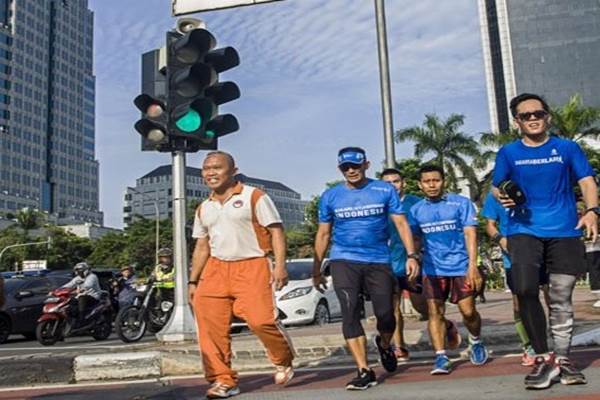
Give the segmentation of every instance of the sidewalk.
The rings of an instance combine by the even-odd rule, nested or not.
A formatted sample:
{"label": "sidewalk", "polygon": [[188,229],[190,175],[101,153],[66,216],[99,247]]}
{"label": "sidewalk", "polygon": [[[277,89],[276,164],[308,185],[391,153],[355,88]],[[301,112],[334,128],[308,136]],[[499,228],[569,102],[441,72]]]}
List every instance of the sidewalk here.
{"label": "sidewalk", "polygon": [[[94,355],[73,355],[37,357],[24,360],[17,357],[13,359],[3,359],[0,374],[0,386],[14,386],[47,383],[129,379],[202,374],[202,366],[197,345],[193,343],[164,345],[157,342],[137,345],[134,351],[123,353],[116,350]],[[295,366],[351,365],[352,360],[346,349],[341,332],[341,322],[337,322],[321,327],[314,326],[288,329],[297,354]],[[514,329],[511,298],[509,293],[497,291],[487,293],[487,303],[477,305],[483,321],[482,337],[494,353],[521,352],[518,339]],[[589,293],[589,289],[576,289],[574,298],[576,326],[574,344],[600,344],[600,334],[593,330],[599,327],[600,310],[590,307],[595,300]],[[233,338],[233,366],[240,371],[253,371],[272,369],[262,346],[251,333],[241,333]],[[411,351],[411,358],[432,358],[427,332],[427,322],[413,319],[405,319],[405,339]],[[465,339],[466,333],[456,306],[448,304],[447,317],[455,321]],[[370,317],[363,323],[368,337],[372,337],[375,331],[375,321]],[[376,351],[369,340],[369,358],[374,363],[377,358]],[[466,349],[464,345],[450,356],[460,356],[460,350]],[[40,376],[33,374],[25,374],[24,370],[37,372]]]}

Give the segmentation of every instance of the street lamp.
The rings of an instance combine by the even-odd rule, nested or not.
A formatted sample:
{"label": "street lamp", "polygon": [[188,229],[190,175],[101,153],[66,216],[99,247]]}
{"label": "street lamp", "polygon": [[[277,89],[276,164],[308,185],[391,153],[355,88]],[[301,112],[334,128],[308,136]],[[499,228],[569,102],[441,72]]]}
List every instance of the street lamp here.
{"label": "street lamp", "polygon": [[[147,194],[140,192],[133,188],[129,187],[130,190],[135,193],[140,195],[144,198],[146,198],[154,204],[156,220],[155,231],[155,264],[158,265],[158,254],[160,242],[159,244],[160,229],[159,226],[160,218],[160,214],[158,204],[158,193],[156,190],[156,199],[150,198]],[[142,209],[143,207],[143,201],[142,203]]]}

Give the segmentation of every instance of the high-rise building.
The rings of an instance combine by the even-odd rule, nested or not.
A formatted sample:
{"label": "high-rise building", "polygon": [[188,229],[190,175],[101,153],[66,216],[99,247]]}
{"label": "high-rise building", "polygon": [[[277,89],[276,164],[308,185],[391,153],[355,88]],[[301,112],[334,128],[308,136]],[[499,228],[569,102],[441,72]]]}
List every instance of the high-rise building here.
{"label": "high-rise building", "polygon": [[99,209],[98,162],[95,158],[95,77],[93,73],[93,15],[86,0],[0,0],[0,212],[9,213],[27,207],[44,211],[60,223],[92,222],[98,224],[103,224],[103,214]]}
{"label": "high-rise building", "polygon": [[478,0],[491,126],[493,131],[506,131],[510,125],[510,114],[508,103],[517,94],[525,92],[540,94],[553,106],[563,105],[573,94],[580,94],[585,105],[600,107],[600,2],[596,0]]}
{"label": "high-rise building", "polygon": [[[170,165],[163,165],[136,180],[136,186],[127,188],[124,197],[124,223],[129,225],[136,216],[141,216],[148,219],[156,219],[156,214],[161,219],[172,218],[172,169]],[[307,202],[301,199],[300,194],[279,182],[249,177],[242,174],[237,174],[236,179],[251,186],[259,188],[269,195],[275,204],[286,228],[299,225],[304,222]],[[209,195],[210,190],[203,181],[200,168],[186,167],[186,197],[188,202],[205,200]]]}

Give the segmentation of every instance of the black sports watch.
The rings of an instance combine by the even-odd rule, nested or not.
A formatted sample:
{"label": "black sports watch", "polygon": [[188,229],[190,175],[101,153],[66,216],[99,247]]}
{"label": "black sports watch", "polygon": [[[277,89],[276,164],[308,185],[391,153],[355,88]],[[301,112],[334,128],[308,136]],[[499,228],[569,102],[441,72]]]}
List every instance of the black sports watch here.
{"label": "black sports watch", "polygon": [[596,206],[598,207],[593,207],[586,209],[584,215],[591,211],[595,213],[596,215],[600,216],[600,207]]}
{"label": "black sports watch", "polygon": [[411,253],[407,255],[407,258],[411,258],[419,262],[421,261],[421,258],[419,254],[417,253]]}

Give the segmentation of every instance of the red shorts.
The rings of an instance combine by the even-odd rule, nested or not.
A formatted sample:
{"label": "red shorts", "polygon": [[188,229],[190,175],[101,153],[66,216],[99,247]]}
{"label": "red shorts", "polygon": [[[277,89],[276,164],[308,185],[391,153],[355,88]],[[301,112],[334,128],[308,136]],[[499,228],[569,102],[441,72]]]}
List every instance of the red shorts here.
{"label": "red shorts", "polygon": [[436,276],[425,276],[423,279],[423,293],[426,299],[433,299],[445,301],[449,298],[449,301],[454,304],[467,297],[474,295],[474,292],[468,283],[465,276],[454,276],[450,277]]}

